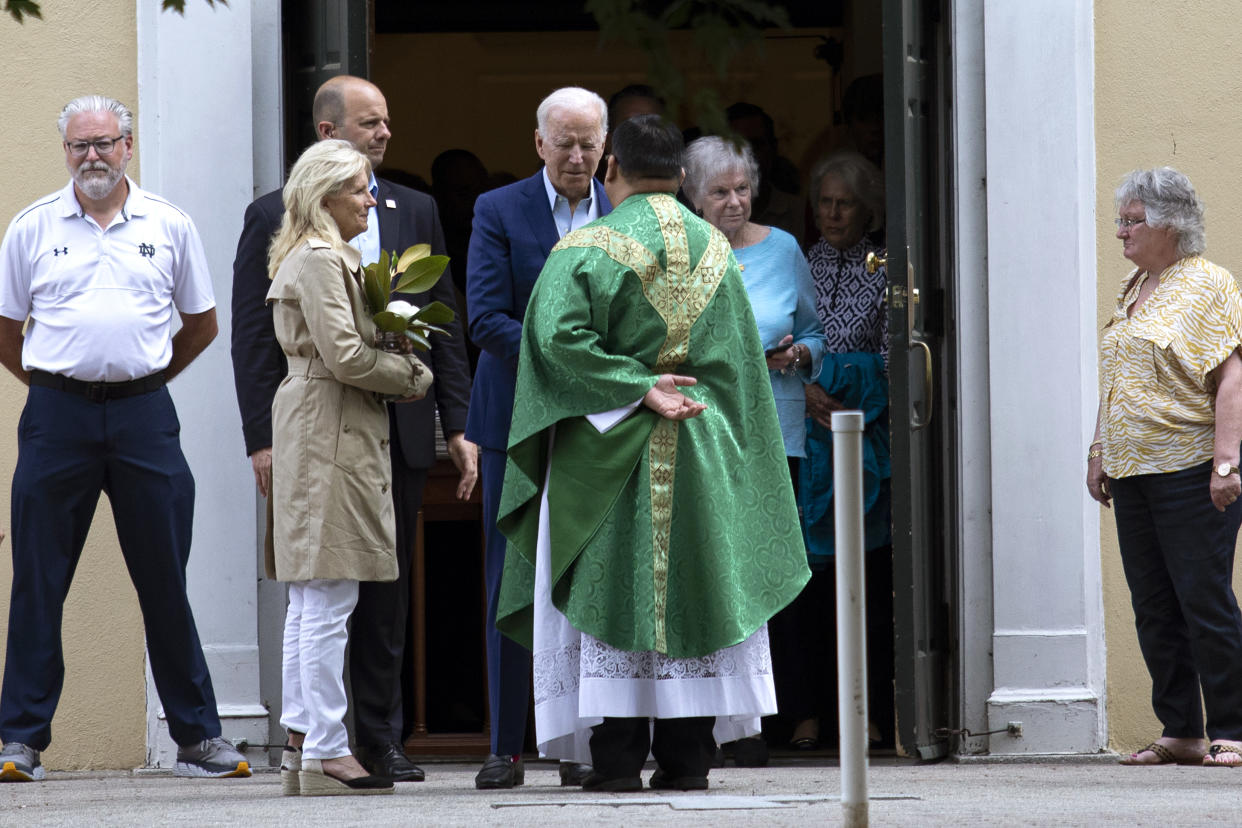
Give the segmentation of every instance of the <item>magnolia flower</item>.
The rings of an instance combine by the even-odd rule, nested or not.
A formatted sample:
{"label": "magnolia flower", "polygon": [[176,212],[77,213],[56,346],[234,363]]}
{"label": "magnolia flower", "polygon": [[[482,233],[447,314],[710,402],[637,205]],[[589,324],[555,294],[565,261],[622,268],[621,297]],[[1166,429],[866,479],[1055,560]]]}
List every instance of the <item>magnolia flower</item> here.
{"label": "magnolia flower", "polygon": [[403,300],[392,300],[385,309],[389,312],[397,315],[408,321],[419,310],[418,306],[413,305]]}

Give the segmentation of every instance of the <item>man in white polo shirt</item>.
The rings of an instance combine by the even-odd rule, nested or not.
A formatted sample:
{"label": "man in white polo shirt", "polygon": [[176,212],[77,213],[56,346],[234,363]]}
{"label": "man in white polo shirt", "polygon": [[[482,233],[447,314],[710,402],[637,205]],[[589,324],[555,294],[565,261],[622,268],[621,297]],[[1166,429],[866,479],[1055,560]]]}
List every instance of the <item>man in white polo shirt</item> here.
{"label": "man in white polo shirt", "polygon": [[[179,444],[179,422],[165,383],[186,367],[215,337],[217,330],[212,287],[200,239],[190,218],[165,200],[139,189],[124,173],[133,151],[131,112],[118,101],[94,95],[74,99],[63,110],[58,121],[72,181],[62,190],[37,201],[14,218],[0,246],[0,363],[30,389],[18,429],[19,457],[12,484],[13,576],[3,688],[0,692],[0,782],[44,779],[39,753],[48,746],[64,673],[60,632],[63,605],[101,490],[109,495],[121,549],[143,612],[150,666],[173,739],[178,743],[176,775],[204,777],[250,776],[246,759],[222,737],[214,693],[184,585],[193,518],[194,481]],[[175,336],[170,332],[175,308],[183,324]]]}

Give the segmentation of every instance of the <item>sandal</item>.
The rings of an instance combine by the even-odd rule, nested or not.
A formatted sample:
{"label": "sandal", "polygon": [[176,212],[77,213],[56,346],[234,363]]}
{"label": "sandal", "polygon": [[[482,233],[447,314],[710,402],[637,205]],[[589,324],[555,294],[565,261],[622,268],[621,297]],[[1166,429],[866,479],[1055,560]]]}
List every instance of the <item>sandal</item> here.
{"label": "sandal", "polygon": [[819,719],[812,717],[799,722],[795,729],[790,742],[791,747],[797,750],[811,751],[819,749]]}
{"label": "sandal", "polygon": [[1242,764],[1242,745],[1230,742],[1211,743],[1208,753],[1202,760],[1203,766],[1220,767],[1234,767]]}
{"label": "sandal", "polygon": [[[1130,766],[1150,766],[1176,764],[1181,765],[1191,765],[1206,764],[1203,754],[1195,754],[1179,756],[1166,746],[1157,742],[1153,742],[1138,751],[1120,760],[1120,764]],[[1156,761],[1145,760],[1140,758],[1145,753],[1151,753],[1156,757]],[[1242,760],[1242,754],[1238,757]]]}

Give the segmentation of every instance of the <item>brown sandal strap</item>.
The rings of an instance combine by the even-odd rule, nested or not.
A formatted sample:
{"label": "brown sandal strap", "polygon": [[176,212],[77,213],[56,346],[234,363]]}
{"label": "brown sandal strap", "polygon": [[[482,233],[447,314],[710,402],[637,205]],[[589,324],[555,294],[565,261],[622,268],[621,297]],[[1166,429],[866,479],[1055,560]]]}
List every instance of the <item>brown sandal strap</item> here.
{"label": "brown sandal strap", "polygon": [[1154,742],[1149,744],[1134,755],[1138,755],[1146,751],[1150,751],[1160,759],[1162,763],[1169,764],[1176,764],[1177,758],[1169,748],[1157,742]]}
{"label": "brown sandal strap", "polygon": [[1223,753],[1231,753],[1242,757],[1242,750],[1237,746],[1230,744],[1212,744],[1208,752],[1211,757],[1215,758]]}

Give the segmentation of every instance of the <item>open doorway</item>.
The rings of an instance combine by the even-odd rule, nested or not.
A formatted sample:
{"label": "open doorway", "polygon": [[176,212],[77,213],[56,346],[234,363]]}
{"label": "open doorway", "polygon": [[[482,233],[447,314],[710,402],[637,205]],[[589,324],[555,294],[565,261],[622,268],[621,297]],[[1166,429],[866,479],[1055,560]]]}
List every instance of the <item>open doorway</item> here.
{"label": "open doorway", "polygon": [[[599,32],[579,1],[516,5],[498,0],[461,6],[427,2],[320,0],[326,11],[314,22],[286,23],[286,37],[335,42],[340,63],[324,71],[366,74],[387,94],[394,135],[381,174],[435,194],[436,174],[449,166],[436,160],[469,158],[473,193],[533,174],[540,164],[533,147],[534,111],[541,97],[561,85],[582,85],[606,98],[623,87],[648,81],[643,54],[620,44],[600,45]],[[721,104],[752,102],[771,117],[773,143],[768,178],[797,205],[792,231],[805,246],[819,238],[807,193],[809,172],[820,157],[849,142],[842,120],[843,95],[853,80],[883,73],[882,23],[902,19],[902,0],[875,2],[786,2],[794,29],[769,32],[761,49],[735,65],[725,81],[717,83],[707,66],[683,65],[689,91],[711,83],[719,87]],[[889,625],[886,652],[896,654],[894,714],[882,741],[906,754],[934,758],[930,730],[947,725],[948,665],[947,534],[944,505],[919,499],[917,531],[901,521],[894,539],[896,626]],[[486,732],[486,698],[473,665],[467,676],[458,666],[481,663],[479,533],[466,518],[436,516],[437,505],[429,501],[423,511],[428,522],[445,522],[426,536],[426,555],[439,561],[423,584],[441,603],[422,612],[462,613],[461,625],[438,618],[437,643],[419,681],[409,681],[410,708],[425,705],[424,724],[448,752],[472,752]],[[919,478],[894,487],[894,496],[944,491],[945,440],[919,442]],[[945,332],[943,290],[948,267],[926,268],[940,284],[921,289],[920,329]],[[469,212],[444,202],[440,208],[455,268],[462,277]],[[904,411],[892,415],[892,430],[911,428],[909,412],[924,404],[940,411],[952,401],[894,392]],[[936,188],[907,193],[889,180],[888,199],[921,198],[917,215],[938,217]],[[290,98],[305,98],[318,82],[291,64],[285,79]],[[889,77],[883,89],[890,98],[885,117],[889,144],[903,93]],[[776,722],[770,740],[777,750],[788,744],[794,724]],[[945,169],[924,163],[918,174],[944,186]],[[834,750],[835,718],[816,746]],[[672,32],[674,49],[691,44],[693,31]],[[685,130],[696,126],[688,108],[672,114]],[[943,79],[931,77],[927,88],[932,96],[943,89]],[[934,386],[943,388],[944,361],[936,364]],[[358,55],[358,28],[366,28],[365,56]],[[445,565],[444,544],[463,565]],[[291,99],[285,109],[293,114],[310,108]],[[894,347],[909,350],[908,329]],[[433,742],[422,743],[423,753],[442,752]],[[836,621],[828,615],[821,622],[831,632]],[[919,24],[936,27],[935,13]],[[901,371],[908,375],[910,359],[903,357]],[[334,25],[347,30],[333,40]],[[916,736],[915,718],[925,722]]]}

